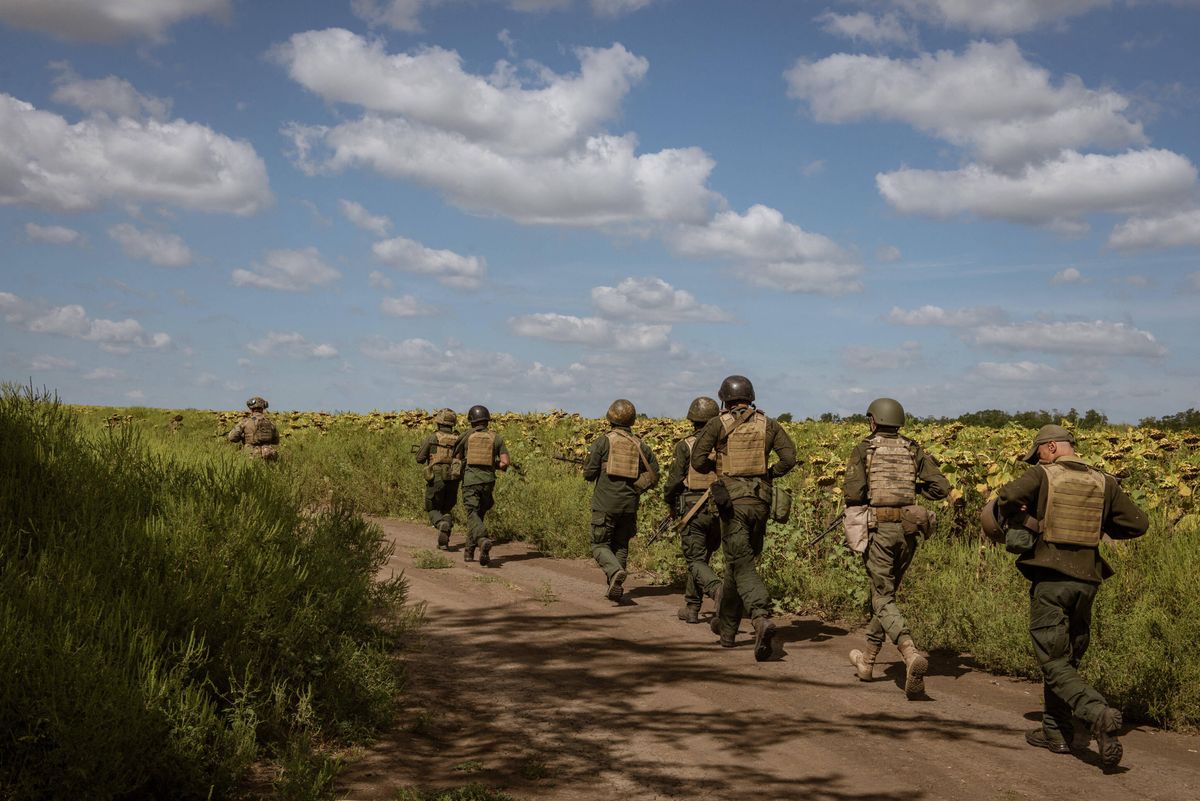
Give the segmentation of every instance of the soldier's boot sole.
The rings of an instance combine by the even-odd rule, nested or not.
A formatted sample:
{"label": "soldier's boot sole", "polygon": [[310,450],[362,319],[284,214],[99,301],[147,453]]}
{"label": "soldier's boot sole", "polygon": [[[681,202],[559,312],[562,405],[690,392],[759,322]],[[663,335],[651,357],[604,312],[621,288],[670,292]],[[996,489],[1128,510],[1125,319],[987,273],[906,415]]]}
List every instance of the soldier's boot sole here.
{"label": "soldier's boot sole", "polygon": [[474,548],[468,548],[463,551],[464,562],[471,562],[475,561],[475,553]]}
{"label": "soldier's boot sole", "polygon": [[450,533],[443,530],[439,533],[438,540],[438,548],[441,550],[448,550],[450,539]]}
{"label": "soldier's boot sole", "polygon": [[491,539],[484,539],[481,545],[479,559],[479,564],[482,566],[488,566],[490,563],[490,552],[492,545]]}
{"label": "soldier's boot sole", "polygon": [[1067,754],[1071,753],[1071,749],[1067,742],[1049,739],[1042,728],[1038,728],[1029,730],[1025,734],[1025,738],[1028,744],[1041,748],[1045,748],[1055,754]]}
{"label": "soldier's boot sole", "polygon": [[922,654],[914,654],[906,663],[905,693],[907,698],[911,699],[923,696],[925,692],[924,678],[928,671],[928,661]]}
{"label": "soldier's boot sole", "polygon": [[690,624],[699,624],[699,608],[688,605],[681,607],[678,613],[678,618],[683,621]]}
{"label": "soldier's boot sole", "polygon": [[1092,729],[1096,740],[1102,766],[1109,768],[1117,766],[1123,757],[1123,747],[1116,734],[1123,724],[1122,712],[1112,707],[1105,707]]}
{"label": "soldier's boot sole", "polygon": [[618,569],[611,578],[607,589],[606,596],[609,600],[616,602],[620,601],[624,593],[623,587],[623,583],[627,576],[627,572],[623,569]]}
{"label": "soldier's boot sole", "polygon": [[768,660],[772,654],[774,637],[776,629],[773,623],[765,617],[754,618],[753,625],[755,634],[754,653],[755,659],[760,662]]}

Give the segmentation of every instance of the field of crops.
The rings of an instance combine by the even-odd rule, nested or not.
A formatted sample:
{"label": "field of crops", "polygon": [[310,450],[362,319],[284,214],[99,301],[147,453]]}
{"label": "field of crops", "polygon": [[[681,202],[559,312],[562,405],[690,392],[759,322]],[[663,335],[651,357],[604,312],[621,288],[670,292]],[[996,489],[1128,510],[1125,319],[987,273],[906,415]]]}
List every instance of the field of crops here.
{"label": "field of crops", "polygon": [[[1200,724],[1200,670],[1192,653],[1200,636],[1200,596],[1194,576],[1200,575],[1200,516],[1194,491],[1200,475],[1200,436],[1133,427],[1078,430],[1080,455],[1123,480],[1123,486],[1151,516],[1150,534],[1136,541],[1103,547],[1117,574],[1098,596],[1092,648],[1084,668],[1106,694],[1124,705],[1128,714],[1186,729]],[[900,596],[921,646],[969,654],[974,664],[1006,673],[1037,676],[1026,629],[1027,586],[1004,551],[980,540],[977,513],[991,492],[1027,468],[1020,460],[1034,432],[1014,426],[996,430],[952,423],[906,428],[941,464],[954,489],[950,499],[932,505],[938,515],[938,533],[922,546]],[[861,563],[832,535],[813,549],[804,546],[839,511],[842,470],[850,450],[868,432],[864,424],[801,422],[783,424],[797,445],[798,465],[783,481],[797,499],[792,521],[786,525],[771,525],[761,567],[779,611],[810,613],[854,623],[865,621],[867,588]],[[308,496],[350,500],[363,512],[421,520],[423,480],[410,450],[432,429],[429,413],[418,410],[361,414],[280,412],[273,414],[282,436],[281,461],[268,469],[281,471]],[[501,477],[489,526],[494,537],[527,540],[552,556],[587,556],[589,487],[575,467],[552,456],[579,457],[606,428],[605,422],[562,412],[524,415],[501,414],[493,420],[522,472]],[[155,447],[197,449],[216,458],[231,458],[237,449],[215,437],[239,420],[239,412],[79,408],[80,415],[92,428],[130,427],[142,430]],[[663,583],[680,581],[684,567],[675,544],[664,540],[650,547],[635,545],[631,562]],[[674,442],[691,431],[689,422],[670,419],[639,419],[633,431],[651,445],[666,470]],[[646,534],[666,512],[659,491],[645,495],[639,529]]]}

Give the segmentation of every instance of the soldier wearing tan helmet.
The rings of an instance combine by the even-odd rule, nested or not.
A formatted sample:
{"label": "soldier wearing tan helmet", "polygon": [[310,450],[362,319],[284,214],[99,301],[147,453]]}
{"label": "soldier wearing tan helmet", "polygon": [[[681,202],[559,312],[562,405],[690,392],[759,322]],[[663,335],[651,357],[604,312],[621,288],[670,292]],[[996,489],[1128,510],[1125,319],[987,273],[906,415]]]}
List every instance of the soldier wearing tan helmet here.
{"label": "soldier wearing tan helmet", "polygon": [[260,396],[253,396],[245,403],[250,412],[238,422],[226,435],[228,441],[242,444],[244,450],[250,457],[271,461],[278,459],[279,434],[274,422],[265,412],[269,403]]}
{"label": "soldier wearing tan helmet", "polygon": [[[741,619],[745,614],[751,618],[754,635],[754,656],[757,661],[765,661],[772,656],[775,627],[770,620],[770,595],[756,569],[755,560],[762,551],[772,498],[773,481],[787,474],[795,465],[795,445],[779,423],[754,407],[755,393],[749,378],[734,374],[723,381],[717,394],[725,411],[708,421],[700,431],[692,448],[690,464],[700,474],[715,472],[716,478],[709,490],[720,521],[722,550],[726,566],[717,613],[709,624],[723,647],[733,647]],[[778,460],[770,464],[772,452]]]}
{"label": "soldier wearing tan helmet", "polygon": [[[1059,425],[1044,425],[1037,433],[1025,460],[1034,466],[998,490],[994,514],[1004,531],[1007,550],[1018,554],[1017,567],[1030,582],[1030,632],[1044,681],[1044,711],[1041,726],[1025,733],[1028,744],[1062,754],[1072,751],[1075,718],[1085,723],[1097,742],[1102,766],[1117,766],[1124,752],[1116,734],[1123,724],[1121,711],[1108,705],[1104,697],[1081,677],[1077,668],[1089,644],[1092,606],[1100,583],[1114,573],[1097,549],[1103,536],[1123,540],[1141,536],[1148,528],[1148,518],[1122,489],[1115,478],[1085,463],[1075,454],[1075,436]],[[1025,521],[1027,513],[1038,521],[1037,533]]]}
{"label": "soldier wearing tan helmet", "polygon": [[710,558],[721,545],[720,519],[708,509],[706,491],[716,479],[715,473],[699,473],[690,465],[693,447],[700,429],[720,411],[716,400],[702,396],[694,399],[688,409],[687,418],[693,425],[693,433],[677,442],[674,447],[672,464],[664,486],[664,499],[671,517],[685,520],[681,534],[681,547],[687,570],[684,598],[685,603],[677,616],[688,623],[698,623],[703,599],[706,595],[719,604],[721,580],[709,565]]}
{"label": "soldier wearing tan helmet", "polygon": [[584,480],[595,482],[591,505],[591,543],[593,556],[605,574],[607,583],[606,598],[619,603],[623,596],[630,539],[636,535],[640,495],[657,484],[659,467],[653,452],[632,433],[631,428],[636,419],[636,410],[632,402],[619,398],[611,404],[605,415],[612,429],[592,443],[583,470]]}
{"label": "soldier wearing tan helmet", "polygon": [[464,562],[474,561],[477,545],[480,551],[479,565],[489,565],[492,542],[488,536],[484,518],[494,505],[494,488],[496,480],[496,470],[507,471],[511,463],[509,453],[499,433],[489,429],[490,411],[482,405],[475,405],[468,410],[467,420],[472,429],[459,437],[452,452],[452,458],[464,460],[463,477],[461,487],[462,499],[468,520],[467,541],[464,550]]}
{"label": "soldier wearing tan helmet", "polygon": [[916,503],[917,494],[936,501],[947,497],[950,486],[935,460],[911,439],[898,434],[906,419],[902,405],[892,398],[878,398],[866,410],[871,433],[851,452],[845,472],[843,491],[846,508],[845,528],[852,547],[861,550],[870,583],[872,616],[867,631],[867,649],[850,651],[850,659],[861,681],[872,680],[875,660],[886,638],[898,647],[906,668],[905,693],[910,699],[924,694],[924,677],[929,667],[926,657],[918,651],[906,620],[895,602],[899,586],[915,554],[921,535],[928,536],[933,527],[933,513]]}
{"label": "soldier wearing tan helmet", "polygon": [[417,463],[425,465],[425,507],[430,523],[438,532],[438,549],[448,550],[452,527],[452,512],[456,503],[463,469],[463,461],[452,456],[459,437],[455,429],[458,417],[453,410],[444,407],[434,415],[436,430],[421,443],[415,458]]}

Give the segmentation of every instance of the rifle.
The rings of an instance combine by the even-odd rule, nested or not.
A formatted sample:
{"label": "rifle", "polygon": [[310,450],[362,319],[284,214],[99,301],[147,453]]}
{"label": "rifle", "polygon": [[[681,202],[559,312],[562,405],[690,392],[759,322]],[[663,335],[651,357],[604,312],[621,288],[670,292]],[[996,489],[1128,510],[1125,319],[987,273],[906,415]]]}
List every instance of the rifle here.
{"label": "rifle", "polygon": [[644,545],[648,547],[653,544],[664,535],[667,531],[671,529],[675,519],[668,515],[663,518],[657,525],[652,533],[645,541]]}
{"label": "rifle", "polygon": [[843,520],[845,516],[845,510],[843,509],[824,530],[823,532],[808,542],[805,547],[810,548],[816,545],[835,529]]}
{"label": "rifle", "polygon": [[552,459],[583,467],[587,462],[586,458],[556,454],[551,457]]}

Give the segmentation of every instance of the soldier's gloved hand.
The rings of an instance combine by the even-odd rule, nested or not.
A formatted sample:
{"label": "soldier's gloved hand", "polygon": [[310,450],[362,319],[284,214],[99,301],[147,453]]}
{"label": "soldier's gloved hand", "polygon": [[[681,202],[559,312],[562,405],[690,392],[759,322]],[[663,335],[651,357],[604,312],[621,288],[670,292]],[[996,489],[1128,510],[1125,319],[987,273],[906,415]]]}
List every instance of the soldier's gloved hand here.
{"label": "soldier's gloved hand", "polygon": [[1035,543],[1035,535],[1026,528],[1016,527],[1006,529],[1005,548],[1009,553],[1020,555],[1028,553],[1034,549]]}

